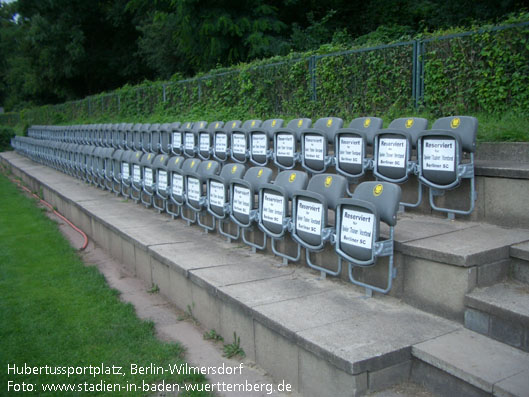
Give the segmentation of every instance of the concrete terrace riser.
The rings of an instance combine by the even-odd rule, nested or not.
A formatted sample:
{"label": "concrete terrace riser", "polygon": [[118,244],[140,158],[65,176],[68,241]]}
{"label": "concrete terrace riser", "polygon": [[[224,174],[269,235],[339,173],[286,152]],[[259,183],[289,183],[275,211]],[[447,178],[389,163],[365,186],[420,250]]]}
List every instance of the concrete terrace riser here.
{"label": "concrete terrace riser", "polygon": [[[395,350],[366,356],[364,350],[354,355],[356,335],[352,335],[348,330],[355,329],[370,340],[380,337],[372,333],[374,329],[354,313],[364,306],[377,305],[388,306],[383,300],[363,300],[361,292],[355,292],[352,286],[334,281],[318,281],[316,276],[301,280],[297,277],[289,278],[299,267],[278,268],[273,266],[278,260],[262,254],[253,254],[246,248],[238,248],[237,244],[227,244],[217,237],[209,237],[213,254],[218,251],[223,254],[209,257],[203,251],[201,259],[193,256],[198,236],[205,237],[197,227],[188,227],[181,221],[174,221],[139,206],[123,203],[123,213],[115,204],[107,211],[104,203],[111,195],[92,188],[90,199],[75,198],[68,188],[48,186],[20,169],[11,166],[12,171],[36,192],[42,188],[44,198],[81,228],[98,244],[127,266],[138,277],[159,287],[161,293],[182,310],[191,310],[194,317],[208,329],[216,329],[230,343],[234,331],[241,339],[241,344],[247,355],[272,374],[276,381],[286,380],[305,396],[338,395],[359,395],[381,389],[409,378],[411,365],[411,344],[456,330],[458,325],[408,309],[391,309],[375,316],[400,318],[404,315],[412,316],[403,327],[413,327],[402,331],[406,338],[427,323],[414,338],[402,343]],[[278,304],[253,289],[255,282],[246,288],[244,280],[263,280],[267,291],[271,285],[277,285],[279,295],[284,295],[280,304],[285,306],[286,313],[284,318],[270,310]],[[315,307],[313,316],[310,307],[327,294],[334,294],[337,287],[347,295],[351,313],[336,312],[332,303],[337,299],[335,295],[322,307]],[[298,306],[297,300],[290,303],[288,296],[305,291],[307,281],[314,288],[316,295],[306,296],[307,305]],[[120,227],[123,217],[130,216],[132,211],[139,220],[139,228]],[[299,328],[289,323],[292,318],[290,311],[298,312],[307,324]],[[227,269],[227,276],[240,280],[223,280],[222,271],[211,274],[208,268],[212,265],[221,270]],[[329,338],[323,324],[338,321],[336,330]],[[234,296],[246,296],[256,304],[244,304]],[[373,346],[386,346],[375,339]],[[155,231],[153,235],[145,235],[145,230]],[[147,228],[155,220],[156,228]],[[107,196],[103,201],[92,197]],[[234,265],[234,258],[244,261]],[[346,349],[333,345],[337,341]],[[374,317],[369,311],[362,316]],[[356,359],[350,362],[351,353]],[[344,320],[336,320],[341,315]]]}
{"label": "concrete terrace riser", "polygon": [[[396,228],[395,247],[395,264],[397,276],[390,294],[400,298],[406,302],[423,310],[462,322],[464,318],[464,295],[477,286],[490,285],[506,277],[509,270],[509,245],[522,241],[529,240],[529,233],[525,231],[506,230],[468,222],[452,222],[443,218],[415,218],[410,214],[399,215],[399,221]],[[81,208],[71,209],[69,205],[65,207],[54,196],[53,191],[44,186],[44,193],[61,212],[68,216],[70,212],[78,213],[80,227],[95,235],[96,242],[101,234],[100,243],[107,250],[111,238],[94,222],[93,215],[85,208],[91,205],[80,198],[84,204]],[[387,282],[387,258],[381,258],[375,267],[355,270],[355,277],[361,280],[370,282],[376,285],[385,286]],[[317,264],[334,269],[337,262],[337,257],[332,246],[328,243],[324,251],[313,255],[313,259]],[[294,255],[297,245],[288,237],[283,241],[278,242],[277,247],[282,251]],[[186,223],[181,220],[172,223],[167,215],[157,215],[167,221],[168,228],[183,227]],[[146,241],[150,244],[163,243],[167,233],[162,233]],[[186,230],[181,236],[188,236],[192,233],[199,233],[202,229],[196,225]],[[98,220],[116,233],[124,233],[103,218]],[[248,233],[250,239],[262,241],[262,232],[256,231]],[[345,262],[340,278],[348,282],[347,266]],[[129,237],[129,245],[135,240],[133,231],[125,231],[125,235]],[[305,251],[303,248],[299,265],[306,267]],[[108,197],[108,193],[92,188],[101,198]],[[129,260],[135,255],[122,250]],[[269,238],[266,253],[272,254]],[[226,229],[235,232],[234,228],[230,224]],[[281,263],[281,258],[275,257],[276,263]],[[387,230],[383,229],[381,234],[387,234]],[[36,181],[27,181],[36,186]],[[241,240],[235,245],[244,245]],[[499,238],[490,237],[497,233]],[[116,253],[120,248],[112,248]],[[467,245],[473,248],[468,250]]]}

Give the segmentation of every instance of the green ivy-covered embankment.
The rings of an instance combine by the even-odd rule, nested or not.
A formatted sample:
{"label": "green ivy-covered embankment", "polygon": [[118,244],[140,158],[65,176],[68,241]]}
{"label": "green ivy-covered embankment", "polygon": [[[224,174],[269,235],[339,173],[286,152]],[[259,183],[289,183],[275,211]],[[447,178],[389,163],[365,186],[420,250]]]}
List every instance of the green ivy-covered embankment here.
{"label": "green ivy-covered embankment", "polygon": [[390,119],[410,114],[423,115],[431,119],[452,114],[476,115],[480,120],[481,140],[529,140],[526,128],[529,111],[529,14],[523,14],[509,20],[503,25],[484,27],[471,32],[441,31],[409,41],[349,50],[323,45],[317,52],[278,57],[235,66],[229,69],[217,69],[188,80],[149,82],[136,86],[125,86],[111,93],[106,93],[67,103],[25,110],[21,114],[21,122],[26,125],[35,124],[117,121],[145,121],[242,119],[279,117],[283,118],[337,116],[347,121],[362,115],[375,115]]}

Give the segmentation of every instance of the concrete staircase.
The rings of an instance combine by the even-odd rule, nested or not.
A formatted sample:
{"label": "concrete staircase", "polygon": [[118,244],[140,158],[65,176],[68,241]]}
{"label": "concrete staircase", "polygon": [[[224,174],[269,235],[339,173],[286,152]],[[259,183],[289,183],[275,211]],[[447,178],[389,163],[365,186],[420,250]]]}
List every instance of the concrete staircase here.
{"label": "concrete staircase", "polygon": [[[218,234],[204,234],[198,226],[188,227],[183,220],[175,220],[102,191],[12,153],[3,153],[0,159],[37,192],[41,187],[45,198],[142,279],[159,287],[161,292],[182,309],[192,308],[194,316],[208,328],[215,328],[227,341],[236,332],[247,355],[268,371],[278,381],[285,379],[305,396],[350,396],[379,391],[400,382],[417,382],[438,396],[529,396],[529,331],[529,214],[523,192],[529,192],[529,167],[524,171],[526,164],[514,161],[499,167],[497,160],[482,159],[477,183],[479,196],[476,211],[470,218],[451,221],[433,214],[425,207],[399,215],[395,239],[397,277],[390,295],[366,298],[364,291],[349,284],[344,270],[341,278],[321,279],[303,263],[278,268],[279,259],[267,252],[255,254],[241,242],[228,243]],[[385,262],[362,271],[359,277],[383,284],[386,279]],[[334,253],[329,249],[318,255],[319,263],[335,263]],[[285,242],[284,249],[292,249],[291,243]]]}

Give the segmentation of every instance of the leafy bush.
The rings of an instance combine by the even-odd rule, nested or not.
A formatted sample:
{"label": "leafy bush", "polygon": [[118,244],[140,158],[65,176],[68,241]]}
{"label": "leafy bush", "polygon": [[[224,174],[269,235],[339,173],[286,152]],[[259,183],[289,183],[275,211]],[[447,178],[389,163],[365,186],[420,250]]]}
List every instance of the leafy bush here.
{"label": "leafy bush", "polygon": [[0,126],[0,151],[4,151],[11,150],[11,146],[10,143],[11,139],[15,136],[15,133],[13,129],[8,127],[2,126]]}

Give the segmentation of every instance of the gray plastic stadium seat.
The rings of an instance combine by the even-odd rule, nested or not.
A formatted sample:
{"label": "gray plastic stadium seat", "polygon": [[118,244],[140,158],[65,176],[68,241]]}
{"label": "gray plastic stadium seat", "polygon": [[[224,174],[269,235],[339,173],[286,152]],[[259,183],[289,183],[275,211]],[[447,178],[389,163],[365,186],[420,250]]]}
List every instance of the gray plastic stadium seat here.
{"label": "gray plastic stadium seat", "polygon": [[157,155],[154,161],[154,168],[156,180],[156,185],[154,194],[153,199],[153,207],[158,210],[159,213],[166,210],[167,202],[169,198],[170,180],[169,181],[168,163],[171,159],[170,155],[165,154]]}
{"label": "gray plastic stadium seat", "polygon": [[259,228],[271,238],[271,244],[273,252],[286,260],[298,261],[302,252],[298,244],[297,256],[291,256],[276,249],[275,242],[279,239],[283,239],[290,225],[290,219],[291,213],[289,205],[295,191],[302,190],[307,186],[308,180],[308,175],[305,171],[288,170],[279,173],[273,183],[262,185],[259,191],[259,215],[258,222]]}
{"label": "gray plastic stadium seat", "polygon": [[319,118],[312,128],[305,129],[301,133],[300,141],[301,145],[301,161],[302,167],[311,173],[322,173],[326,171],[328,166],[332,164],[333,158],[328,155],[328,148],[329,144],[334,144],[336,131],[343,127],[343,119],[335,117]]}
{"label": "gray plastic stadium seat", "polygon": [[[400,118],[392,121],[387,129],[382,129],[375,133],[373,155],[373,173],[378,180],[396,183],[403,183],[407,181],[410,175],[416,174],[416,163],[412,159],[412,150],[416,145],[418,134],[426,128],[428,123],[426,119],[410,117],[412,118]],[[419,182],[417,200],[415,203],[408,203],[402,202],[401,205],[405,207],[416,207],[422,202],[422,186]]]}
{"label": "gray plastic stadium seat", "polygon": [[[430,206],[437,211],[447,212],[452,219],[455,214],[469,215],[473,210],[476,198],[474,168],[474,155],[478,123],[476,118],[468,116],[455,116],[437,119],[434,123],[431,130],[424,131],[419,134],[417,146],[418,154],[418,174],[420,182],[429,187]],[[446,191],[458,187],[464,178],[470,179],[470,205],[468,210],[462,210],[439,207],[435,204],[434,196],[441,195]],[[463,162],[463,152],[469,153],[471,158],[468,162]]]}
{"label": "gray plastic stadium seat", "polygon": [[[242,164],[237,164],[231,163],[223,166],[219,175],[212,175],[208,177],[206,182],[207,192],[207,210],[214,218],[219,220],[219,233],[231,239],[238,239],[239,235],[239,229],[237,226],[237,235],[232,235],[225,231],[223,228],[225,221],[229,216],[229,203],[231,200],[229,186],[233,179],[241,179],[246,171],[246,166]],[[214,230],[208,225],[202,225],[199,217],[198,222],[200,226],[208,230]]]}
{"label": "gray plastic stadium seat", "polygon": [[142,124],[140,123],[135,123],[131,129],[131,149],[135,151],[138,151],[142,149],[141,144],[141,132]]}
{"label": "gray plastic stadium seat", "polygon": [[251,129],[260,127],[263,121],[259,120],[251,119],[253,120],[248,120],[243,123],[242,127],[237,127],[232,129],[231,136],[231,157],[234,162],[241,163],[245,163],[249,155],[249,132]]}
{"label": "gray plastic stadium seat", "polygon": [[131,196],[133,172],[132,173],[133,160],[137,153],[132,150],[126,150],[123,154],[121,161],[121,192],[122,196],[127,197],[127,198]]}
{"label": "gray plastic stadium seat", "polygon": [[[208,177],[219,173],[220,165],[216,160],[208,160],[201,163],[196,170],[184,172],[185,200],[186,208],[191,211],[193,217],[186,216],[184,211],[181,212],[181,217],[188,222],[188,224],[196,222],[206,210],[206,195],[205,184]],[[201,221],[201,226],[204,227],[205,223]]]}
{"label": "gray plastic stadium seat", "polygon": [[[185,127],[183,131],[184,133],[184,156],[189,157],[194,157],[198,150],[198,132],[199,130],[207,128],[208,123],[205,121],[200,121],[193,124],[192,123],[192,127]],[[190,125],[187,122],[186,125]]]}
{"label": "gray plastic stadium seat", "polygon": [[324,273],[336,276],[341,273],[341,261],[339,262],[337,270],[334,271],[326,267],[315,265],[311,259],[311,253],[321,251],[330,239],[335,230],[333,225],[330,224],[328,217],[328,211],[331,210],[335,212],[339,199],[345,197],[348,184],[346,178],[340,175],[332,174],[320,174],[312,177],[306,189],[294,192],[292,202],[292,224],[291,231],[292,237],[297,243],[305,248],[306,252],[306,259],[309,266]]}
{"label": "gray plastic stadium seat", "polygon": [[103,156],[103,169],[102,174],[100,180],[100,185],[99,185],[102,189],[111,190],[113,186],[111,186],[113,174],[113,163],[112,158],[115,151],[114,147],[109,147],[104,149]]}
{"label": "gray plastic stadium seat", "polygon": [[144,154],[142,151],[138,150],[139,151],[135,151],[134,156],[131,156],[130,160],[131,182],[130,198],[131,198],[137,202],[140,200],[140,193],[143,187],[143,178],[142,171],[141,160]]}
{"label": "gray plastic stadium seat", "polygon": [[197,168],[201,161],[197,159],[190,159],[184,160],[184,156],[174,156],[168,161],[167,168],[170,186],[169,191],[169,199],[166,205],[166,211],[174,218],[180,215],[181,209],[185,202],[185,189],[183,176],[183,172],[191,171]]}
{"label": "gray plastic stadium seat", "polygon": [[[394,241],[394,227],[397,222],[397,213],[401,196],[401,190],[398,185],[386,182],[362,182],[356,189],[352,198],[338,200],[336,223],[335,250],[340,257],[348,262],[349,278],[352,283],[366,288],[367,295],[371,295],[372,291],[377,291],[383,293],[389,292],[392,286],[392,281],[396,276],[393,265]],[[356,280],[353,274],[353,267],[358,266],[364,267],[374,265],[379,256],[389,256],[387,284],[384,288]],[[380,224],[381,220],[389,226],[390,232],[388,239],[380,240]]]}
{"label": "gray plastic stadium seat", "polygon": [[[142,203],[147,206],[152,205],[152,195],[154,190],[155,184],[155,173],[153,168],[153,164],[155,159],[155,154],[151,153],[145,153],[141,158],[140,163],[142,179],[141,183],[141,187],[139,190],[139,198]],[[145,201],[145,191],[150,193],[146,195],[149,197],[149,201]],[[136,186],[133,182],[133,192]],[[135,199],[134,195],[132,199]]]}
{"label": "gray plastic stadium seat", "polygon": [[[165,170],[169,156],[161,154],[159,155],[148,153],[146,161],[147,163],[144,167],[143,171],[144,177],[144,183],[142,191],[140,195],[141,200],[144,205],[149,206],[153,205],[154,199],[157,192],[159,180],[159,172],[161,168],[165,173],[165,175],[161,174],[164,178],[162,185],[166,191],[167,186],[167,176]],[[151,160],[148,156],[152,156]]]}
{"label": "gray plastic stadium seat", "polygon": [[183,153],[183,135],[182,126],[180,122],[174,122],[170,124],[170,149],[171,153],[178,156]]}
{"label": "gray plastic stadium seat", "polygon": [[243,179],[232,179],[230,183],[230,219],[242,229],[242,238],[244,242],[255,250],[258,249],[262,250],[266,248],[266,235],[263,231],[263,242],[260,244],[248,240],[245,233],[249,231],[253,223],[258,221],[258,200],[256,200],[256,195],[264,184],[270,183],[273,173],[272,169],[265,167],[251,167],[245,174]]}
{"label": "gray plastic stadium seat", "polygon": [[171,132],[172,132],[171,128],[170,123],[165,123],[160,125],[159,132],[159,149],[162,154],[167,154],[171,153],[170,149]]}
{"label": "gray plastic stadium seat", "polygon": [[151,124],[146,123],[148,124],[142,124],[141,131],[140,129],[141,137],[141,150],[145,153],[147,153],[152,152],[151,145],[151,132],[150,130]]}
{"label": "gray plastic stadium seat", "polygon": [[279,169],[284,170],[293,169],[299,160],[299,142],[302,130],[306,129],[311,127],[312,123],[311,119],[306,118],[292,119],[285,127],[279,128],[274,133],[274,148],[273,157],[274,163]]}
{"label": "gray plastic stadium seat", "polygon": [[242,122],[239,120],[232,120],[225,123],[224,127],[220,128],[216,128],[214,134],[213,157],[214,159],[223,163],[227,161],[229,157],[230,152],[231,138],[232,129],[240,127]]}
{"label": "gray plastic stadium seat", "polygon": [[251,128],[249,132],[249,140],[250,162],[259,166],[266,166],[268,162],[273,156],[273,150],[270,145],[273,141],[274,132],[283,126],[285,120],[279,119],[270,119],[263,122],[259,128]]}
{"label": "gray plastic stadium seat", "polygon": [[110,190],[117,195],[121,193],[122,171],[122,159],[126,152],[122,149],[116,149],[112,155],[112,180],[110,183]]}
{"label": "gray plastic stadium seat", "polygon": [[382,119],[375,117],[361,117],[355,119],[349,124],[348,128],[343,128],[337,131],[335,137],[335,164],[337,173],[345,176],[345,177],[354,179],[362,177],[368,169],[372,169],[372,159],[368,159],[366,153],[366,145],[372,146],[374,137],[374,133],[381,129],[383,124]]}
{"label": "gray plastic stadium seat", "polygon": [[207,128],[201,128],[198,132],[198,157],[204,160],[209,160],[213,153],[213,149],[212,145],[215,131],[223,127],[225,123],[222,121],[215,121],[210,123]]}
{"label": "gray plastic stadium seat", "polygon": [[150,135],[150,151],[156,154],[161,153],[160,132],[161,124],[157,123],[153,123],[155,124],[151,124],[149,131]]}

